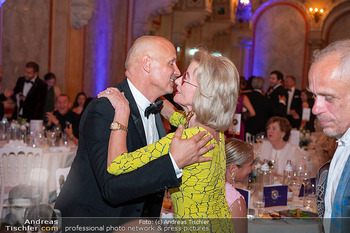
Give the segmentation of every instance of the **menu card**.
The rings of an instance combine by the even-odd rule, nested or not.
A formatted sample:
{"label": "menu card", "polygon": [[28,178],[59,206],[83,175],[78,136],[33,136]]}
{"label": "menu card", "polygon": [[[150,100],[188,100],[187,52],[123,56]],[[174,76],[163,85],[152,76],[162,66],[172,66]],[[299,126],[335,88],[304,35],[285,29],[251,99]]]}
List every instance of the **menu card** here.
{"label": "menu card", "polygon": [[233,120],[233,124],[231,125],[229,129],[229,133],[232,134],[238,135],[240,134],[241,120],[241,114],[234,114]]}
{"label": "menu card", "polygon": [[278,206],[286,206],[287,204],[287,200],[288,186],[286,185],[278,185],[276,186],[266,186],[264,187],[264,191],[265,207]]}
{"label": "menu card", "polygon": [[250,198],[250,191],[248,190],[236,188],[236,189],[243,197],[246,203],[247,209],[248,209]]}

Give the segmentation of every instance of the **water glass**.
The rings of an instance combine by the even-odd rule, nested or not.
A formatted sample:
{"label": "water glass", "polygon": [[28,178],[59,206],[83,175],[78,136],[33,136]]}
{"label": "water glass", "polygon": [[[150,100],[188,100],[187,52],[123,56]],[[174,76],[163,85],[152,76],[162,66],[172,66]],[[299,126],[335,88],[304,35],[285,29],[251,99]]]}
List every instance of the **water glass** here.
{"label": "water glass", "polygon": [[55,146],[57,145],[55,143],[57,139],[57,133],[54,131],[46,131],[46,137],[49,142],[50,142],[50,146],[54,147]]}

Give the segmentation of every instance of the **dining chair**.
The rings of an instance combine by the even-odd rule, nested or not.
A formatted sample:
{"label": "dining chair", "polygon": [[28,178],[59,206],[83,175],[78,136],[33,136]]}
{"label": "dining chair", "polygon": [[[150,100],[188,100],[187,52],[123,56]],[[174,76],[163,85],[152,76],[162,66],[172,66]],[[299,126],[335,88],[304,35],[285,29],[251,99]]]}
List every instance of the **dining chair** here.
{"label": "dining chair", "polygon": [[21,197],[22,194],[20,192],[16,193],[13,191],[11,193],[11,199],[9,203],[9,192],[15,187],[19,188],[14,190],[22,190],[18,187],[25,185],[31,186],[35,190],[39,190],[35,195],[37,200],[36,201],[40,203],[41,201],[41,191],[47,180],[48,176],[48,171],[42,168],[41,169],[43,151],[39,148],[29,148],[31,147],[18,148],[12,147],[14,148],[0,148],[0,172],[1,180],[0,215],[0,219],[4,217],[2,215],[5,208],[9,208],[11,204],[11,200],[15,198],[28,198],[26,197]]}
{"label": "dining chair", "polygon": [[56,192],[57,196],[58,196],[60,192],[62,187],[66,180],[69,172],[71,168],[72,167],[68,167],[64,168],[58,168],[56,171]]}

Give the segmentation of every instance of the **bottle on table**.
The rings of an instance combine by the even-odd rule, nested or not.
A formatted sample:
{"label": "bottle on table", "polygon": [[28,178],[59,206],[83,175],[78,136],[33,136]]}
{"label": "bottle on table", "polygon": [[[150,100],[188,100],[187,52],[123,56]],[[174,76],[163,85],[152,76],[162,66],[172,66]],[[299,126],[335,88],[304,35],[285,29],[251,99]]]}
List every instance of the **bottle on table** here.
{"label": "bottle on table", "polygon": [[273,184],[273,175],[270,170],[267,159],[264,159],[264,162],[262,166],[261,167],[258,177],[259,182],[263,189],[264,186]]}
{"label": "bottle on table", "polygon": [[290,186],[291,185],[291,181],[293,174],[293,168],[291,164],[291,160],[287,160],[287,162],[284,170],[283,177],[283,185],[287,185],[288,187],[288,192],[287,199],[288,201],[292,201],[293,194],[292,190]]}

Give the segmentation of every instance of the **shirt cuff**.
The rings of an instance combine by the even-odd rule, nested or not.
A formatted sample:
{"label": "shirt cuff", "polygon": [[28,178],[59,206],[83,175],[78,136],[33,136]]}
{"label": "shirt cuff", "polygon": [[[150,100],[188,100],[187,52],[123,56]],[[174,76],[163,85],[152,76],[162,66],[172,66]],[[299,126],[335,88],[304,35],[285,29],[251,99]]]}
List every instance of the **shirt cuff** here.
{"label": "shirt cuff", "polygon": [[182,169],[179,169],[170,152],[169,151],[169,155],[175,171],[176,175],[177,178],[179,179],[182,175]]}

